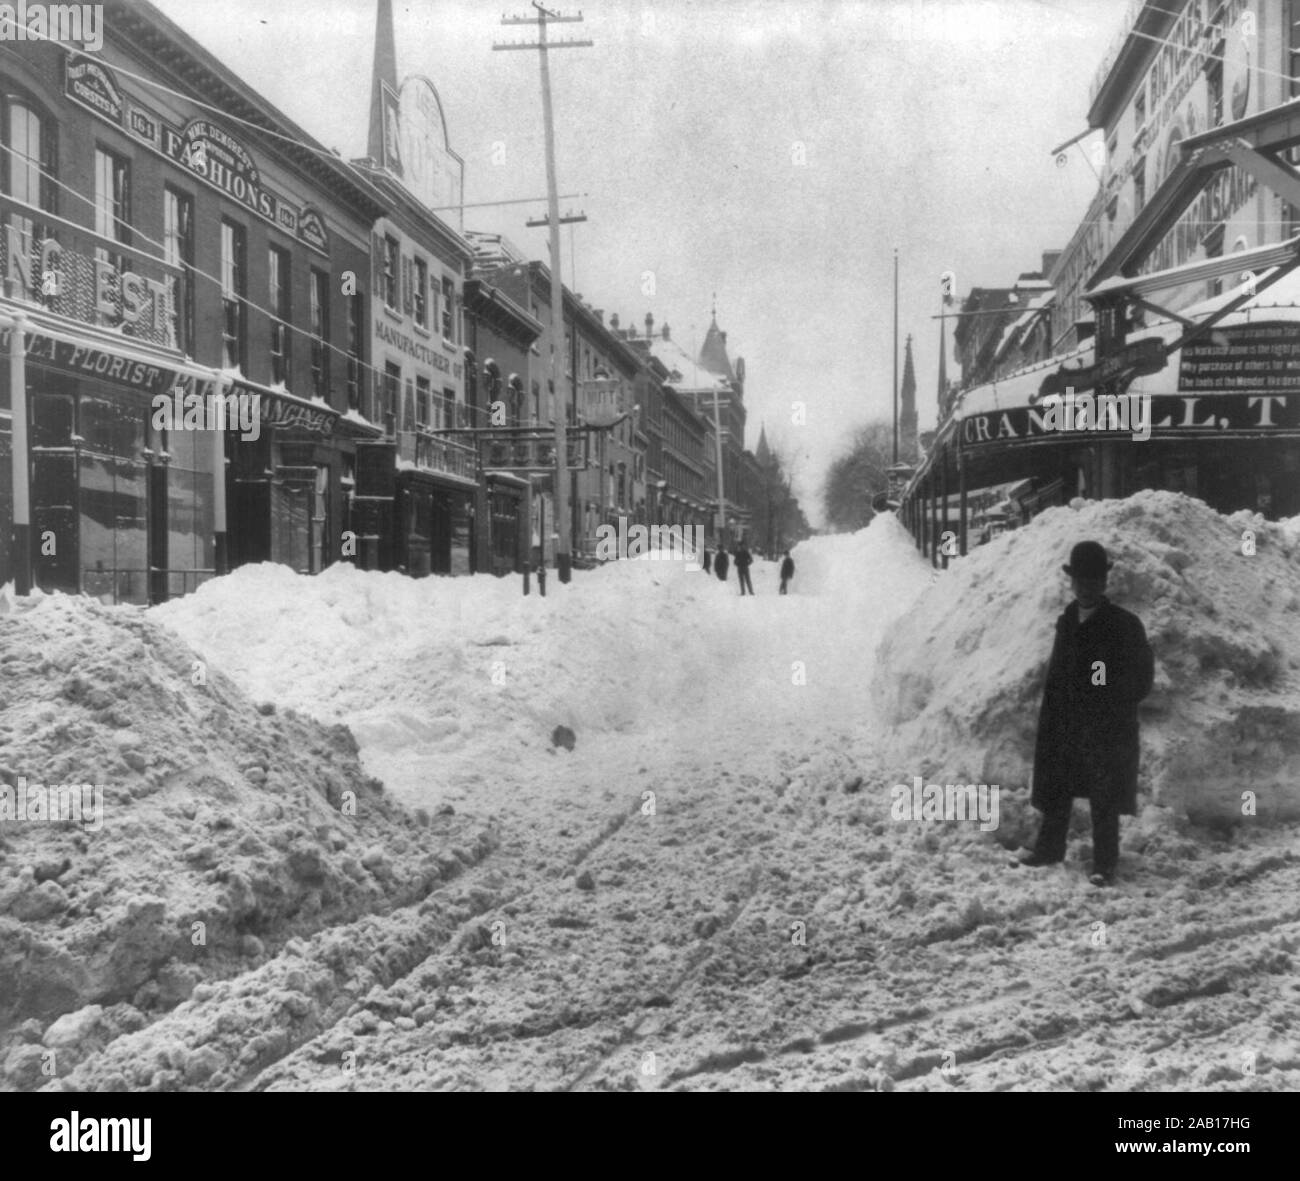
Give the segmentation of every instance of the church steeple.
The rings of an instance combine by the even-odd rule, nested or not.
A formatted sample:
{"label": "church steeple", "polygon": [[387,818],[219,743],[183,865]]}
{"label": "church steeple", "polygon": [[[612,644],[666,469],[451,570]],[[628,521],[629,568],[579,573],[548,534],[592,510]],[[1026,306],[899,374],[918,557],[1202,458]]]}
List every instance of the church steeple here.
{"label": "church steeple", "polygon": [[765,436],[765,423],[760,423],[760,434],[755,453],[755,457],[760,465],[765,468],[771,463],[771,452]]}
{"label": "church steeple", "polygon": [[914,456],[917,448],[917,433],[918,419],[916,407],[916,385],[912,349],[912,338],[910,334],[906,338],[904,368],[900,396],[899,436],[900,456]]}
{"label": "church steeple", "polygon": [[[372,88],[367,155],[380,165],[387,167],[396,161],[400,171],[400,151],[397,144],[397,126],[386,126],[390,109],[396,101],[398,82],[394,30],[391,0],[378,0],[372,75]],[[385,87],[391,93],[386,100]]]}

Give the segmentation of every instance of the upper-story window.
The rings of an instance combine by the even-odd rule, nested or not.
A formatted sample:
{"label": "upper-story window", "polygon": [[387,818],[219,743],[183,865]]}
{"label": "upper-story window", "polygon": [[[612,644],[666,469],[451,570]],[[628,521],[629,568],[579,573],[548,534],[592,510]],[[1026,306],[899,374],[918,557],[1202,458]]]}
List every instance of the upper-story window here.
{"label": "upper-story window", "polygon": [[1134,166],[1133,174],[1134,192],[1134,211],[1135,215],[1142,209],[1146,201],[1146,158],[1142,157]]}
{"label": "upper-story window", "polygon": [[309,311],[311,336],[310,357],[312,392],[315,397],[329,400],[329,274],[313,267],[310,272],[309,291]]}
{"label": "upper-story window", "polygon": [[383,288],[382,295],[386,306],[394,310],[399,310],[399,284],[400,250],[398,241],[389,235],[384,237],[383,270],[382,278]]}
{"label": "upper-story window", "polygon": [[[95,153],[94,207],[96,232],[103,237],[125,244],[131,244],[130,218],[130,160],[97,146]],[[125,261],[122,255],[99,248],[96,252],[97,259],[107,262],[119,271],[125,270]]]}
{"label": "upper-story window", "polygon": [[268,252],[268,285],[269,309],[272,314],[270,326],[270,365],[272,382],[288,384],[291,376],[291,352],[290,331],[291,307],[290,296],[291,288],[290,257],[287,250],[272,246]]}
{"label": "upper-story window", "polygon": [[428,267],[426,261],[417,256],[413,261],[413,302],[415,322],[421,327],[428,328],[428,302],[427,298],[428,280]]}
{"label": "upper-story window", "polygon": [[192,269],[195,259],[194,213],[193,200],[187,195],[167,186],[164,191],[164,256],[167,262],[181,269],[181,274],[168,280],[176,344],[182,351],[192,355],[194,351],[194,277]]}
{"label": "upper-story window", "polygon": [[1135,132],[1140,131],[1146,123],[1146,89],[1144,83],[1138,91],[1134,101],[1134,126]]}
{"label": "upper-story window", "polygon": [[455,341],[454,314],[454,301],[455,297],[454,284],[451,278],[444,276],[442,280],[442,320],[441,329],[443,337],[450,341]]}
{"label": "upper-story window", "polygon": [[[0,137],[6,150],[0,152],[0,186],[7,195],[30,206],[57,214],[57,160],[55,123],[22,94],[0,93]],[[45,228],[29,218],[6,214],[3,221],[14,228],[29,259],[34,239],[38,241],[48,236]]]}
{"label": "upper-story window", "polygon": [[222,329],[223,347],[223,365],[228,368],[243,368],[246,318],[246,247],[244,226],[224,219],[221,223],[221,278],[223,313]]}

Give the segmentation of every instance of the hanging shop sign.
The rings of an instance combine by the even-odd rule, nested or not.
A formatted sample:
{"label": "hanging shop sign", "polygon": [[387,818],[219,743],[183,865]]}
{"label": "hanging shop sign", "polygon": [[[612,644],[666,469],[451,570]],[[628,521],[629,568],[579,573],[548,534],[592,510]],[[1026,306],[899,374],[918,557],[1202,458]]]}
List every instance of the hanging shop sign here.
{"label": "hanging shop sign", "polygon": [[1125,383],[1138,375],[1150,375],[1161,371],[1168,364],[1164,341],[1157,337],[1149,337],[1126,343],[1113,355],[1093,365],[1074,368],[1062,368],[1045,376],[1040,386],[1037,397],[1040,401],[1045,397],[1064,394],[1071,388],[1077,392],[1090,390],[1103,383],[1112,382]]}
{"label": "hanging shop sign", "polygon": [[1300,325],[1293,323],[1255,324],[1216,330],[1209,336],[1187,344],[1181,351],[1178,388],[1184,391],[1300,391]]}
{"label": "hanging shop sign", "polygon": [[[480,447],[483,458],[482,467],[500,471],[533,472],[542,473],[555,470],[555,431],[545,428],[516,428],[502,430],[485,437],[480,436]],[[566,440],[568,470],[584,470],[587,466],[589,449],[587,432],[569,431]]]}
{"label": "hanging shop sign", "polygon": [[205,117],[193,119],[180,128],[142,105],[124,100],[121,91],[110,70],[96,60],[74,53],[65,59],[65,89],[68,96],[107,121],[125,128],[137,141],[187,169],[205,183],[318,252],[328,253],[328,240],[323,219],[319,212],[281,196],[263,181],[252,155],[241,141],[216,122]]}

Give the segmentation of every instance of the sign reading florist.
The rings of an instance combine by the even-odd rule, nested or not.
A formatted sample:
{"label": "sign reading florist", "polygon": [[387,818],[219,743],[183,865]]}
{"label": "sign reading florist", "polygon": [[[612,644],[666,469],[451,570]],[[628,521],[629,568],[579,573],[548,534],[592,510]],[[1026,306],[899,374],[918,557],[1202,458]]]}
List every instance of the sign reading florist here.
{"label": "sign reading florist", "polygon": [[328,238],[323,217],[313,207],[296,205],[274,192],[262,179],[253,157],[240,141],[208,117],[190,120],[182,129],[171,124],[160,116],[134,104],[124,104],[121,90],[109,69],[99,62],[71,52],[65,61],[65,90],[68,96],[109,122],[123,128],[138,141],[184,167],[206,183],[318,252],[328,254]]}

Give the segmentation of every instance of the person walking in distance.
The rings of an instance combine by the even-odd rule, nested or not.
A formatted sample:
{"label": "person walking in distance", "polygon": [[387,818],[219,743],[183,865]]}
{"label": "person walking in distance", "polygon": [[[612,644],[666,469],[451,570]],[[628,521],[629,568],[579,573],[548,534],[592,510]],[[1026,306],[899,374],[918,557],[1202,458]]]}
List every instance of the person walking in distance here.
{"label": "person walking in distance", "polygon": [[1139,743],[1138,703],[1150,693],[1154,677],[1154,655],[1139,617],[1109,601],[1105,593],[1111,563],[1102,544],[1084,540],[1073,547],[1065,572],[1070,576],[1074,600],[1058,618],[1040,711],[1035,751],[1031,802],[1043,815],[1034,850],[1017,862],[1030,868],[1060,863],[1065,857],[1067,832],[1074,798],[1084,797],[1090,801],[1094,856],[1090,883],[1102,887],[1113,884],[1119,856],[1119,816],[1136,814]]}
{"label": "person walking in distance", "polygon": [[780,581],[779,594],[784,595],[788,593],[788,584],[793,577],[795,572],[795,566],[788,550],[784,552],[783,559],[780,569]]}
{"label": "person walking in distance", "polygon": [[752,557],[746,544],[743,540],[734,553],[734,560],[740,585],[740,592],[742,596],[747,593],[753,596],[754,592],[750,574],[750,567],[752,563]]}
{"label": "person walking in distance", "polygon": [[729,558],[726,550],[721,544],[714,559],[713,566],[714,570],[719,580],[725,583],[729,566]]}
{"label": "person walking in distance", "polygon": [[705,546],[702,551],[702,568],[705,573],[711,572],[711,554],[709,549]]}

